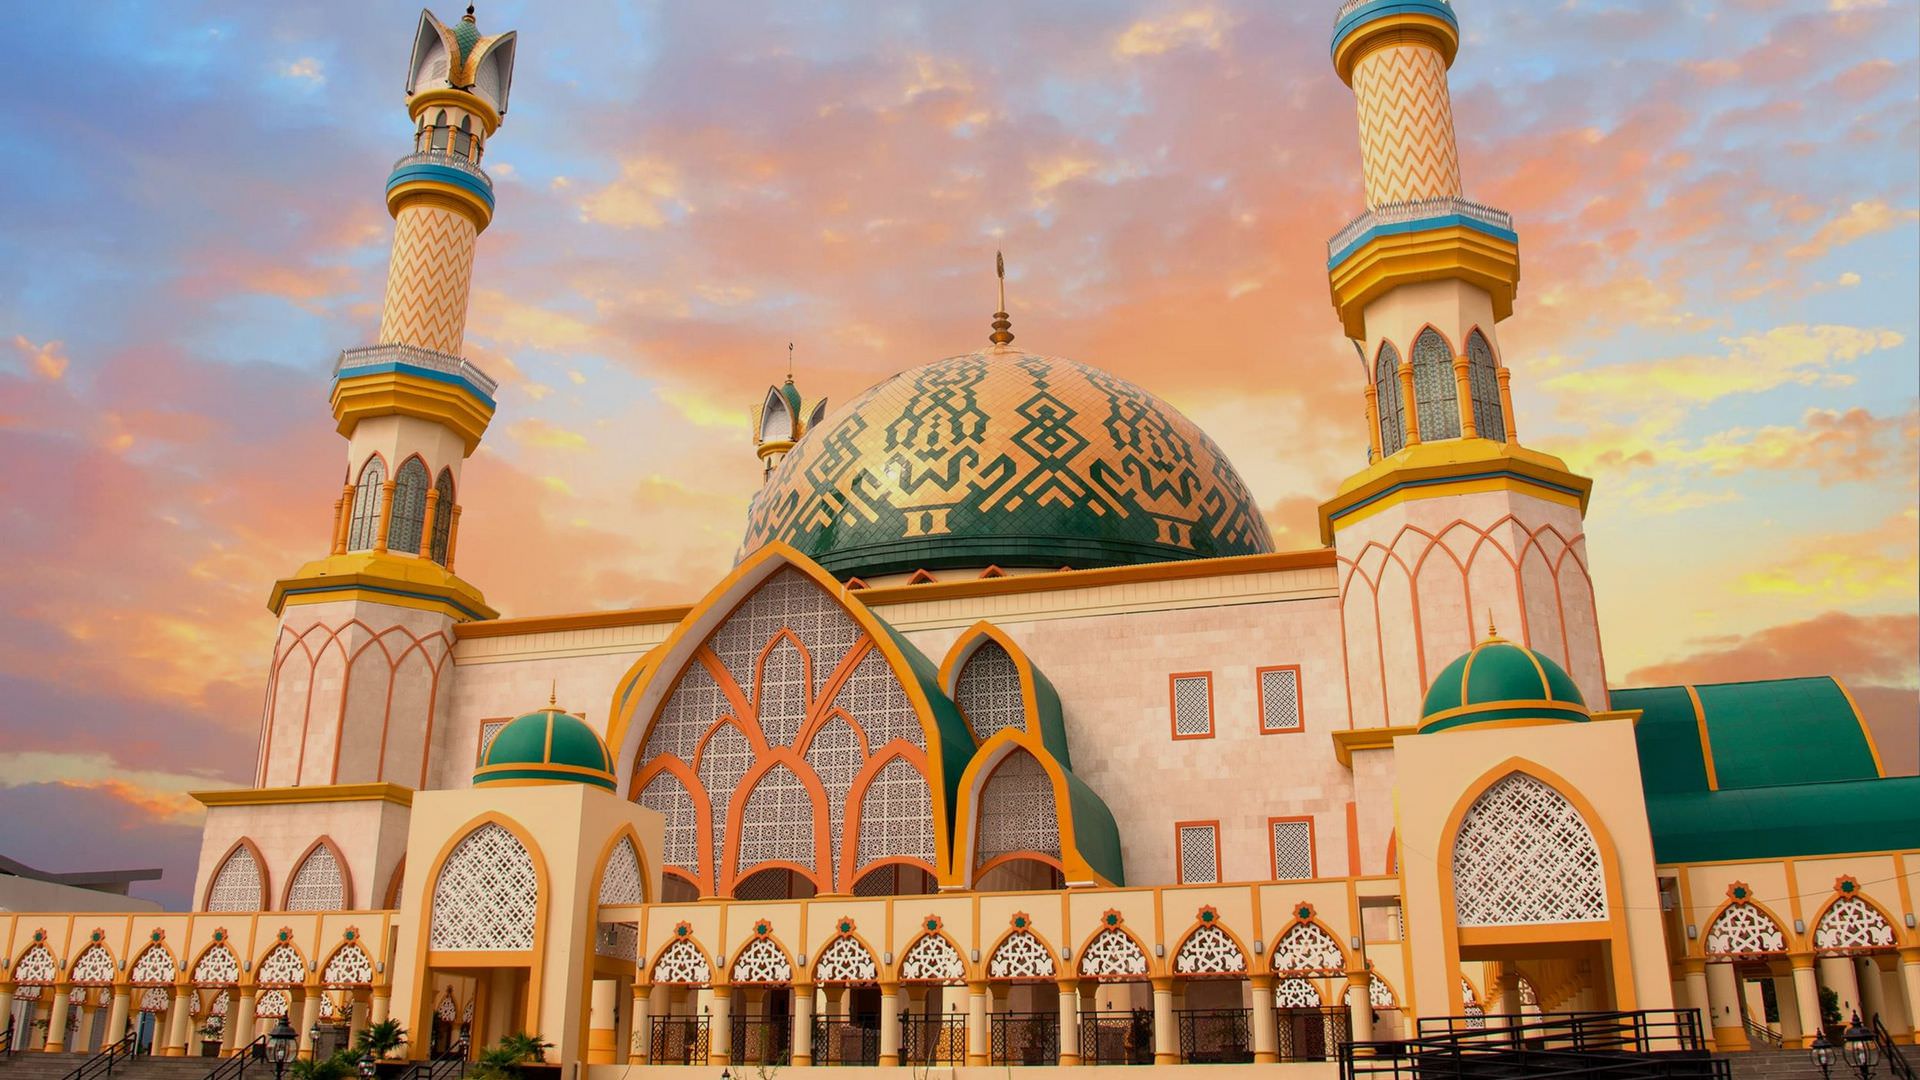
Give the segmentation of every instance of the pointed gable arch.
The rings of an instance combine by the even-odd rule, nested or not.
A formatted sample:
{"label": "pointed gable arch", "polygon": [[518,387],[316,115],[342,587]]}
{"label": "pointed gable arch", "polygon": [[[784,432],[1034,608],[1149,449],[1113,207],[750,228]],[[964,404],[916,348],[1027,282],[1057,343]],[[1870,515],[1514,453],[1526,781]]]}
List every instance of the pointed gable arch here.
{"label": "pointed gable arch", "polygon": [[163,941],[155,936],[140,953],[130,968],[129,981],[133,986],[150,987],[172,985],[176,979],[178,962]]}
{"label": "pointed gable arch", "polygon": [[374,972],[371,957],[357,939],[357,932],[349,931],[355,936],[344,938],[321,967],[321,985],[330,988],[346,988],[372,985]]}
{"label": "pointed gable arch", "polygon": [[[854,751],[870,779],[877,759],[904,753],[927,784],[926,810],[914,835],[929,840],[927,851],[886,853],[918,857],[936,878],[948,878],[952,796],[974,747],[957,710],[937,686],[937,673],[930,662],[815,564],[784,544],[772,543],[750,555],[683,618],[666,640],[636,663],[615,692],[609,734],[622,787],[675,822],[677,807],[687,807],[704,832],[689,861],[665,861],[713,894],[724,892],[736,872],[749,869],[728,857],[740,847],[729,813],[746,809],[746,786],[778,761],[796,777],[799,786],[828,805],[807,811],[816,846],[826,839],[827,853],[807,860],[825,892],[847,884],[861,859],[848,858],[854,821],[868,789],[847,775]],[[668,770],[686,789],[685,799],[668,787],[649,789]],[[832,731],[816,752],[814,736]],[[899,788],[897,769],[888,790]],[[730,725],[740,736],[721,734]],[[858,732],[849,747],[846,731]]]}
{"label": "pointed gable arch", "polygon": [[1711,958],[1748,959],[1784,954],[1789,949],[1789,938],[1778,915],[1754,897],[1746,882],[1736,881],[1728,886],[1727,897],[1708,919],[1703,937],[1703,951]]}
{"label": "pointed gable arch", "polygon": [[[1004,728],[1014,727],[1033,735],[1065,768],[1072,768],[1059,694],[1021,648],[1002,628],[982,619],[963,632],[945,656],[939,670],[939,684],[943,693],[955,702],[977,743],[983,743]],[[980,716],[969,715],[969,707]]]}
{"label": "pointed gable arch", "polygon": [[1057,979],[1058,966],[1052,946],[1033,928],[1030,918],[1023,912],[1015,912],[1008,927],[987,953],[986,975],[990,980],[1015,982],[1024,981],[1041,982]]}
{"label": "pointed gable arch", "polygon": [[769,986],[786,985],[792,982],[795,964],[788,950],[772,933],[770,925],[765,919],[755,923],[755,932],[735,953],[728,980],[731,984]]}
{"label": "pointed gable arch", "polygon": [[851,919],[843,918],[836,921],[835,933],[819,951],[813,966],[814,981],[820,985],[842,986],[853,985],[873,985],[879,983],[880,969],[875,952],[858,933]]}
{"label": "pointed gable arch", "polygon": [[289,875],[281,907],[285,911],[330,911],[347,910],[353,905],[349,863],[331,837],[323,835],[315,840],[294,863],[295,870]]}
{"label": "pointed gable arch", "polygon": [[307,965],[304,957],[293,942],[289,931],[282,930],[274,944],[253,967],[254,983],[259,986],[290,986],[302,984],[305,980]]}
{"label": "pointed gable arch", "polygon": [[[954,869],[957,881],[970,886],[999,860],[1024,857],[1056,865],[1067,885],[1119,886],[1125,883],[1118,828],[1110,810],[1095,792],[1050,754],[1040,739],[1030,733],[1005,728],[983,743],[961,777],[956,810]],[[1030,822],[1009,832],[993,821],[996,777],[1002,785],[1018,780],[1022,786],[1039,783],[1030,773],[1036,768],[1050,792],[1051,808],[1033,808],[1034,813],[1052,813],[1052,824]],[[1036,840],[1057,839],[1053,850],[991,851],[988,844],[997,836],[1011,841],[1017,833]],[[1001,771],[1009,766],[1027,775],[1008,778]]]}
{"label": "pointed gable arch", "polygon": [[1152,967],[1147,946],[1126,926],[1120,912],[1110,909],[1102,915],[1097,929],[1089,935],[1078,951],[1078,973],[1081,978],[1099,981],[1139,981],[1148,978]]}
{"label": "pointed gable arch", "polygon": [[1858,881],[1849,875],[1836,880],[1834,894],[1825,904],[1814,921],[1812,938],[1815,949],[1822,955],[1837,956],[1889,951],[1895,948],[1898,938],[1894,922],[1885,909],[1861,892]]}
{"label": "pointed gable arch", "polygon": [[69,965],[68,982],[77,985],[108,985],[114,980],[115,965],[111,952],[102,942],[96,939],[86,946]]}
{"label": "pointed gable arch", "polygon": [[1218,911],[1210,905],[1200,909],[1192,926],[1186,931],[1174,953],[1171,966],[1173,974],[1185,977],[1218,977],[1241,978],[1249,973],[1248,952],[1244,943],[1220,922]]}
{"label": "pointed gable arch", "polygon": [[902,952],[897,975],[899,982],[924,985],[961,985],[966,981],[968,970],[961,948],[944,929],[942,920],[937,916],[926,916],[921,923],[919,933]]}
{"label": "pointed gable arch", "polygon": [[1276,938],[1270,953],[1269,965],[1277,976],[1332,976],[1344,973],[1348,966],[1347,956],[1336,935],[1318,918],[1312,904],[1302,902],[1294,906],[1292,923]]}
{"label": "pointed gable arch", "polygon": [[692,935],[690,925],[683,922],[676,926],[671,940],[656,953],[649,967],[651,981],[657,985],[692,986],[705,986],[711,983],[714,966],[711,956]]}
{"label": "pointed gable arch", "polygon": [[269,905],[268,878],[265,861],[256,844],[249,837],[242,837],[233,843],[217,864],[217,868],[209,879],[201,910],[214,912],[266,911]]}

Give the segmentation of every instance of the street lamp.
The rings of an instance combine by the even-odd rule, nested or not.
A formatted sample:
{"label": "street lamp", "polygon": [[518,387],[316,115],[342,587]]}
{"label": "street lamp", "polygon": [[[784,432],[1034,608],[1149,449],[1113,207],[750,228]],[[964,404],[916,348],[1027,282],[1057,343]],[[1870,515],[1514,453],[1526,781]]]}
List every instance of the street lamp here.
{"label": "street lamp", "polygon": [[1813,1063],[1820,1068],[1824,1080],[1830,1077],[1830,1070],[1834,1060],[1834,1046],[1827,1040],[1824,1030],[1817,1032],[1809,1047],[1810,1057]]}
{"label": "street lamp", "polygon": [[322,1032],[320,1025],[316,1022],[310,1028],[308,1032],[309,1038],[309,1043],[313,1056],[318,1057],[318,1046]]}
{"label": "street lamp", "polygon": [[365,1080],[371,1080],[377,1075],[377,1066],[374,1056],[371,1051],[365,1051],[357,1062],[359,1075]]}
{"label": "street lamp", "polygon": [[273,1066],[276,1080],[281,1080],[287,1064],[295,1055],[298,1037],[297,1031],[289,1025],[286,1017],[283,1015],[278,1018],[274,1027],[267,1035],[267,1055]]}
{"label": "street lamp", "polygon": [[1878,1046],[1873,1033],[1862,1024],[1860,1016],[1855,1012],[1850,1025],[1843,1034],[1843,1048],[1847,1063],[1858,1069],[1861,1080],[1868,1080],[1878,1059]]}

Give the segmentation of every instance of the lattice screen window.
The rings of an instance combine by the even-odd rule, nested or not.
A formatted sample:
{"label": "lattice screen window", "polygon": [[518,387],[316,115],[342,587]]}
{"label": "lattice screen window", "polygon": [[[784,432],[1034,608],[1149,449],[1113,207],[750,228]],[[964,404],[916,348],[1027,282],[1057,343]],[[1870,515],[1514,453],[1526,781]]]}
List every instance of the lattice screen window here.
{"label": "lattice screen window", "polygon": [[1262,732],[1270,733],[1299,731],[1303,725],[1300,696],[1299,671],[1297,667],[1264,668],[1259,674],[1259,688]]}
{"label": "lattice screen window", "polygon": [[638,800],[642,806],[660,813],[664,818],[664,835],[661,856],[665,865],[684,869],[697,875],[702,867],[697,844],[696,812],[686,789],[677,776],[668,772],[661,772],[654,777],[642,791]]}
{"label": "lattice screen window", "polygon": [[901,977],[904,982],[958,984],[965,980],[965,965],[957,951],[949,940],[940,934],[926,933],[919,938],[902,954]]}
{"label": "lattice screen window", "polygon": [[815,869],[814,805],[811,795],[796,775],[786,765],[775,765],[758,780],[743,809],[735,872],[745,872],[750,868],[769,861],[791,862],[809,870]]}
{"label": "lattice screen window", "polygon": [[309,854],[296,871],[289,888],[286,906],[287,911],[337,911],[347,908],[342,869],[332,849],[323,842]]}
{"label": "lattice screen window", "polygon": [[1468,336],[1467,342],[1469,387],[1476,430],[1479,437],[1502,441],[1505,437],[1505,423],[1502,403],[1500,398],[1496,363],[1489,343],[1480,330],[1474,329]]}
{"label": "lattice screen window", "polygon": [[736,984],[788,984],[793,976],[792,964],[778,944],[766,937],[756,937],[738,951],[731,970],[730,981]]}
{"label": "lattice screen window", "polygon": [[1856,894],[1836,899],[1816,925],[1814,939],[1816,948],[1825,951],[1844,953],[1889,949],[1895,945],[1895,931],[1878,910]]}
{"label": "lattice screen window", "polygon": [[844,857],[841,848],[846,816],[846,805],[852,784],[864,764],[856,732],[844,719],[831,718],[816,729],[805,755],[806,762],[814,771],[826,793],[828,804],[829,848],[834,862],[828,869],[830,881],[837,881]]}
{"label": "lattice screen window", "polygon": [[850,714],[865,732],[869,747],[877,751],[888,742],[900,739],[921,750],[926,750],[925,734],[904,690],[880,651],[874,648],[869,650],[854,667],[834,701],[835,706]]}
{"label": "lattice screen window", "polygon": [[103,946],[96,944],[86,949],[71,964],[69,970],[69,981],[78,984],[101,984],[112,983],[114,976],[114,964],[111,956]]}
{"label": "lattice screen window", "polygon": [[1343,952],[1331,934],[1317,923],[1297,920],[1274,945],[1271,961],[1274,972],[1281,974],[1337,974],[1344,969],[1345,961]]}
{"label": "lattice screen window", "polygon": [[1210,883],[1219,881],[1218,826],[1213,824],[1184,824],[1177,827],[1179,883]]}
{"label": "lattice screen window", "polygon": [[438,950],[485,951],[514,951],[532,949],[538,901],[538,883],[530,853],[511,831],[490,821],[469,832],[450,853],[432,889],[429,947]]}
{"label": "lattice screen window", "polygon": [[804,642],[813,659],[813,688],[808,697],[816,696],[830,674],[865,635],[837,601],[799,570],[787,567],[770,576],[714,633],[708,643],[739,687],[751,687],[754,683],[754,664],[767,643],[782,629],[789,629]]}
{"label": "lattice screen window", "polygon": [[431,484],[430,476],[419,458],[411,456],[398,470],[390,511],[388,546],[391,551],[417,555],[420,551],[427,490]]}
{"label": "lattice screen window", "polygon": [[761,729],[770,746],[783,747],[791,745],[805,719],[810,695],[808,691],[807,660],[792,639],[783,637],[768,653],[761,667],[759,684],[755,691],[754,708]]}
{"label": "lattice screen window", "polygon": [[1173,720],[1174,737],[1193,737],[1210,736],[1213,731],[1211,692],[1211,676],[1206,674],[1179,675],[1173,678],[1171,691]]}
{"label": "lattice screen window", "polygon": [[158,944],[153,944],[141,953],[133,966],[130,980],[134,985],[159,986],[172,984],[175,976],[174,960],[164,947]]}
{"label": "lattice screen window", "polygon": [[602,905],[636,905],[644,902],[644,891],[637,853],[630,837],[623,834],[611,850],[600,881],[597,902]]}
{"label": "lattice screen window", "polygon": [[1390,342],[1382,342],[1375,364],[1376,406],[1379,417],[1382,455],[1391,455],[1404,447],[1406,427],[1398,368],[1400,361],[1398,352]]}
{"label": "lattice screen window", "polygon": [[1416,338],[1412,352],[1415,397],[1420,433],[1423,440],[1459,438],[1461,431],[1452,355],[1447,341],[1433,327],[1427,327]]}
{"label": "lattice screen window", "polygon": [[846,934],[835,938],[822,950],[815,967],[816,981],[823,983],[869,983],[877,980],[878,969],[872,954],[856,939]]}
{"label": "lattice screen window", "polygon": [[1101,931],[1082,951],[1078,968],[1083,977],[1110,978],[1145,975],[1149,969],[1147,957],[1132,937],[1116,926]]}
{"label": "lattice screen window", "polygon": [[1529,775],[1515,771],[1486,790],[1467,811],[1454,841],[1452,863],[1458,926],[1485,926],[1607,921],[1608,907],[1601,857],[1589,826],[1568,800],[1549,785]]}
{"label": "lattice screen window", "polygon": [[1016,930],[1007,935],[995,949],[988,962],[988,977],[997,980],[1052,980],[1057,970],[1052,952],[1032,933],[1025,930]]}
{"label": "lattice screen window", "polygon": [[369,955],[360,946],[348,944],[342,947],[330,958],[322,973],[322,984],[329,987],[345,987],[370,985],[374,973]]}
{"label": "lattice screen window", "polygon": [[1320,1008],[1323,1002],[1318,991],[1309,980],[1297,977],[1290,977],[1280,980],[1275,987],[1275,1005],[1280,1008]]}
{"label": "lattice screen window", "polygon": [[893,758],[876,774],[862,796],[856,865],[862,867],[878,860],[902,856],[918,859],[929,864],[933,862],[933,840],[931,794],[925,779],[912,765],[902,758]]}
{"label": "lattice screen window", "polygon": [[734,792],[754,758],[754,752],[746,736],[736,727],[730,724],[719,727],[707,741],[696,769],[698,781],[709,797],[711,848],[708,865],[716,869],[713,879],[718,880],[726,836],[728,809]]}
{"label": "lattice screen window", "polygon": [[1215,923],[1197,927],[1179,947],[1174,959],[1174,972],[1185,975],[1234,974],[1245,972],[1247,967],[1245,957],[1230,936]]}
{"label": "lattice screen window", "polygon": [[50,951],[42,945],[35,945],[25,953],[14,966],[12,977],[16,983],[49,984],[57,979],[57,965]]}
{"label": "lattice screen window", "polygon": [[678,938],[668,945],[661,953],[654,965],[652,974],[653,982],[657,984],[690,985],[704,985],[711,979],[711,968],[705,956],[696,945],[684,938]]}
{"label": "lattice screen window", "polygon": [[996,767],[980,792],[976,868],[1002,855],[1018,852],[1038,852],[1057,859],[1061,857],[1060,825],[1052,782],[1036,758],[1025,750],[1014,750]]}
{"label": "lattice screen window", "polygon": [[261,868],[251,849],[243,844],[232,852],[216,874],[210,888],[207,906],[207,911],[258,911],[267,908]]}
{"label": "lattice screen window", "polygon": [[238,981],[241,967],[236,956],[226,945],[217,944],[207,950],[196,963],[192,973],[192,981],[197,985],[230,985]]}
{"label": "lattice screen window", "polygon": [[999,731],[1009,728],[1025,730],[1025,708],[1018,668],[1007,650],[995,640],[987,639],[976,648],[964,665],[955,686],[955,701],[978,739],[983,741]]}
{"label": "lattice screen window", "polygon": [[482,764],[492,743],[499,733],[510,721],[502,719],[485,721],[481,722],[479,739],[476,757],[476,767]]}
{"label": "lattice screen window", "polygon": [[255,982],[260,985],[297,985],[303,983],[305,978],[305,963],[296,949],[290,944],[281,944],[273,949],[260,963],[255,973]]}
{"label": "lattice screen window", "polygon": [[1705,938],[1705,953],[1717,956],[1753,956],[1786,952],[1786,937],[1780,927],[1757,905],[1747,902],[1729,903],[1710,926]]}
{"label": "lattice screen window", "polygon": [[1313,827],[1311,821],[1270,821],[1274,879],[1279,880],[1308,880],[1314,877]]}

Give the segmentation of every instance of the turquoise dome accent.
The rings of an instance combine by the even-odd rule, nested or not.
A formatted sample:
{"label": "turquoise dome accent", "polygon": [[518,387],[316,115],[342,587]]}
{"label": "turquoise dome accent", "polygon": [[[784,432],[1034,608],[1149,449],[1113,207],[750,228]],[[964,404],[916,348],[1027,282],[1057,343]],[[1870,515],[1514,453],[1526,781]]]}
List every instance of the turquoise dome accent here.
{"label": "turquoise dome accent", "polygon": [[1419,730],[1424,733],[1493,722],[1516,724],[1544,721],[1586,722],[1591,718],[1584,699],[1571,677],[1554,660],[1493,634],[1447,666],[1434,678],[1424,699]]}
{"label": "turquoise dome accent", "polygon": [[589,784],[610,791],[617,791],[611,756],[602,738],[582,720],[553,706],[515,718],[495,735],[473,777],[473,785],[569,782]]}

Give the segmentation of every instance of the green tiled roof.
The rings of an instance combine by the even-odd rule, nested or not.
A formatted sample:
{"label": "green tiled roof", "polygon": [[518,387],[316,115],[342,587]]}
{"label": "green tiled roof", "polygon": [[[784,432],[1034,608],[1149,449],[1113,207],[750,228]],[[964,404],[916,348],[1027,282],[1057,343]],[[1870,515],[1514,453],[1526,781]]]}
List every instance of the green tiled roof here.
{"label": "green tiled roof", "polygon": [[1089,865],[1115,886],[1125,885],[1124,870],[1118,827],[1110,810],[1102,799],[1070,770],[1065,770],[1072,815],[1076,849]]}
{"label": "green tiled roof", "polygon": [[1696,686],[1705,713],[1712,756],[1720,789],[1865,778],[1878,775],[1863,725],[1835,679],[1821,677]]}
{"label": "green tiled roof", "polygon": [[1893,777],[1682,794],[1649,795],[1646,806],[1658,863],[1823,855],[1871,849],[1920,847],[1920,777]]}
{"label": "green tiled roof", "polygon": [[945,793],[950,835],[961,776],[972,757],[975,747],[971,731],[958,709],[940,687],[937,666],[875,612],[873,617],[906,659],[910,670],[931,705],[938,733],[943,774],[940,779]]}
{"label": "green tiled roof", "polygon": [[499,781],[536,779],[585,783],[615,791],[611,756],[601,738],[585,722],[555,707],[519,716],[500,730],[491,742],[473,780],[476,785]]}
{"label": "green tiled roof", "polygon": [[1491,636],[1446,666],[1433,680],[1423,701],[1421,731],[1434,732],[1486,721],[1526,719],[1557,719],[1578,722],[1589,719],[1583,697],[1567,673],[1552,659],[1500,638]]}

